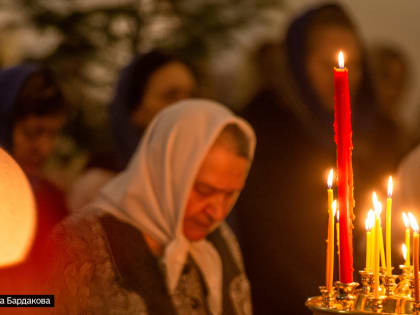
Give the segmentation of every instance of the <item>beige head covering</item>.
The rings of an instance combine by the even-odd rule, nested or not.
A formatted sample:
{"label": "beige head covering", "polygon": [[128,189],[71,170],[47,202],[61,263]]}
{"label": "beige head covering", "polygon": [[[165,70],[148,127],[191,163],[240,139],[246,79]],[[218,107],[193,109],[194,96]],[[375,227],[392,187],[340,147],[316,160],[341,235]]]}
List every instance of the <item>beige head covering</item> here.
{"label": "beige head covering", "polygon": [[160,112],[150,124],[127,169],[105,186],[96,204],[102,209],[133,225],[165,247],[163,261],[165,266],[168,290],[172,294],[176,287],[188,254],[190,254],[202,272],[208,291],[208,303],[213,315],[222,314],[222,267],[221,260],[215,248],[205,239],[195,242],[189,242],[183,234],[182,224],[187,201],[197,172],[206,154],[217,137],[226,125],[232,123],[236,124],[249,139],[250,154],[252,158],[255,146],[255,135],[248,123],[237,117],[224,106],[208,100],[192,99],[179,102]]}

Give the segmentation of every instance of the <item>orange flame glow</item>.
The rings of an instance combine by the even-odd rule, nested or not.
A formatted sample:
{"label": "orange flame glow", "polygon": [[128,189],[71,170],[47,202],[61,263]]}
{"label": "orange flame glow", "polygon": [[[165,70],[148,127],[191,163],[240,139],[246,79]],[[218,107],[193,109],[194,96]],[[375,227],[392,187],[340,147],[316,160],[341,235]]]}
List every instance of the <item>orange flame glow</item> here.
{"label": "orange flame glow", "polygon": [[332,168],[329,172],[327,183],[329,189],[331,189],[333,181],[333,175],[334,173]]}
{"label": "orange flame glow", "polygon": [[405,227],[408,228],[410,227],[410,222],[408,217],[406,213],[404,212],[403,211],[402,215]]}
{"label": "orange flame glow", "polygon": [[407,252],[407,248],[405,244],[402,244],[402,251],[404,260],[406,260]]}
{"label": "orange flame glow", "polygon": [[390,176],[388,182],[388,197],[391,197],[393,192],[393,183],[392,176]]}
{"label": "orange flame glow", "polygon": [[344,56],[342,51],[340,51],[338,55],[338,60],[339,68],[344,68]]}
{"label": "orange flame glow", "polygon": [[382,210],[382,206],[381,202],[379,202],[375,191],[374,193],[373,191],[372,198],[375,214],[379,217],[380,217]]}
{"label": "orange flame glow", "polygon": [[366,218],[365,224],[366,230],[369,231],[374,227],[375,219],[375,215],[372,209],[370,209],[368,213],[367,220]]}
{"label": "orange flame glow", "polygon": [[412,213],[410,213],[412,212],[408,213],[408,215],[411,227],[412,228],[414,232],[418,232],[419,231],[419,227],[416,219]]}

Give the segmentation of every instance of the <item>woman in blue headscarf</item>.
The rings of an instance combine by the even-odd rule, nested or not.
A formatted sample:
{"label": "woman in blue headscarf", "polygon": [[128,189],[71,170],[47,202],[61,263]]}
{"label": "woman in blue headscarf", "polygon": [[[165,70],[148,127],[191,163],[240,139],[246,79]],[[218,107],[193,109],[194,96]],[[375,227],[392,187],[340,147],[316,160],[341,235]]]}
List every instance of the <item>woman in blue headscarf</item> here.
{"label": "woman in blue headscarf", "polygon": [[[44,262],[43,248],[47,238],[53,226],[65,217],[68,213],[63,192],[51,182],[44,177],[42,170],[45,163],[52,153],[58,135],[66,119],[68,109],[67,105],[55,79],[49,70],[33,65],[23,65],[0,71],[0,144],[3,149],[7,150],[18,163],[28,177],[34,193],[37,209],[37,225],[33,245],[26,260],[22,264],[9,267],[1,271],[0,280],[2,284],[1,288],[11,293],[15,290],[28,290],[31,286],[39,268]],[[9,276],[10,282],[6,282]]]}

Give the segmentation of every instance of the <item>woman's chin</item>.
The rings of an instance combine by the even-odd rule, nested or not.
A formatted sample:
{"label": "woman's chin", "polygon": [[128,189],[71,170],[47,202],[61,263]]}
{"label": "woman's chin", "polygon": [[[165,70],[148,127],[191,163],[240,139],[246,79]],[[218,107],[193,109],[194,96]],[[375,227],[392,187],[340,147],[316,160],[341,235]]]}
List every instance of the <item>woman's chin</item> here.
{"label": "woman's chin", "polygon": [[185,230],[184,228],[184,234],[187,239],[193,242],[196,241],[198,241],[204,239],[207,235],[209,231],[208,230],[200,229],[196,228],[198,229],[193,229]]}

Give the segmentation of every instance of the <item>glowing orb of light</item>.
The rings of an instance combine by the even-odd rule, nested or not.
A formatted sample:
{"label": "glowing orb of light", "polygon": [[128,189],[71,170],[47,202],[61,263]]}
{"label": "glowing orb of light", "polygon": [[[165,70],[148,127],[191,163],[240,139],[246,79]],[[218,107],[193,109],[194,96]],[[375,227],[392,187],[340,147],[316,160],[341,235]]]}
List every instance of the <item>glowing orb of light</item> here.
{"label": "glowing orb of light", "polygon": [[6,266],[15,264],[23,260],[28,253],[31,247],[35,232],[36,224],[36,212],[35,203],[31,187],[23,171],[13,159],[10,155],[0,148],[0,266]]}

